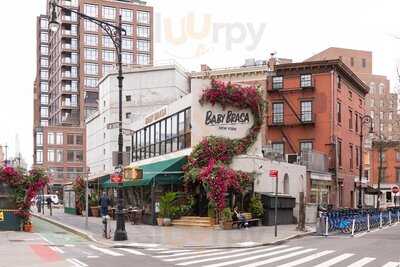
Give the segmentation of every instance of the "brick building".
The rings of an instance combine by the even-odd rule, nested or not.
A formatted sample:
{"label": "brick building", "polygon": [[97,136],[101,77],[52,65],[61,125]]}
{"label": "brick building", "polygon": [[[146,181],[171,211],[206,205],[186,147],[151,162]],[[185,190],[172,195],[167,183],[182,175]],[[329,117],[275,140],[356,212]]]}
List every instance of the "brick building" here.
{"label": "brick building", "polygon": [[269,78],[267,88],[268,110],[266,139],[273,153],[285,156],[286,161],[299,163],[307,166],[308,186],[308,202],[338,205],[350,207],[356,203],[356,195],[355,182],[358,178],[360,115],[364,114],[365,104],[365,97],[368,92],[368,86],[362,82],[352,70],[339,60],[325,60],[275,65],[273,76]]}
{"label": "brick building", "polygon": [[[47,15],[40,15],[37,19],[37,69],[34,87],[34,166],[39,166],[54,172],[50,183],[59,185],[69,181],[83,172],[86,165],[85,149],[86,145],[85,128],[85,118],[96,111],[98,107],[98,80],[115,67],[117,60],[114,44],[104,31],[94,23],[80,18],[73,12],[57,10],[60,26],[56,33],[49,32]],[[122,26],[127,31],[122,40],[122,59],[124,66],[135,65],[152,65],[153,59],[153,8],[141,0],[64,0],[57,3],[66,7],[111,23],[117,23],[118,15],[122,16]]]}

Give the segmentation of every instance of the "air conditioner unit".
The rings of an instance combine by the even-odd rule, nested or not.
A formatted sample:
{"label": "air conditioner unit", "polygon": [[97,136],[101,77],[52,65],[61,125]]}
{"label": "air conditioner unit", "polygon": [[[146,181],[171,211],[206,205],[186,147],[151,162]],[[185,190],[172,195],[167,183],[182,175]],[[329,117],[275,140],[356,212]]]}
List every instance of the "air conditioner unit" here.
{"label": "air conditioner unit", "polygon": [[286,154],[286,162],[293,164],[298,164],[299,162],[299,158],[297,154]]}

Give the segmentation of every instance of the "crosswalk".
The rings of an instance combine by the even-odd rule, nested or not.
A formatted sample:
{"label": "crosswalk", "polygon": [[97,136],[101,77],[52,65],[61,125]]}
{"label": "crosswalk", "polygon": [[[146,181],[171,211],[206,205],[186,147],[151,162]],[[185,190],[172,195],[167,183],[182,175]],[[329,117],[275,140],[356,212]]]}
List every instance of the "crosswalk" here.
{"label": "crosswalk", "polygon": [[341,266],[355,267],[370,266],[376,267],[380,266],[385,267],[400,267],[400,256],[394,254],[392,259],[385,259],[375,258],[370,255],[368,257],[354,253],[344,253],[332,249],[326,250],[310,247],[282,245],[276,245],[272,246],[258,247],[236,249],[213,249],[193,250],[187,249],[175,250],[171,250],[160,248],[156,250],[144,249],[145,253],[165,263],[169,263],[173,266],[208,267],[221,267],[225,266],[232,267],[248,267],[271,266],[283,267],[306,266],[320,267]]}

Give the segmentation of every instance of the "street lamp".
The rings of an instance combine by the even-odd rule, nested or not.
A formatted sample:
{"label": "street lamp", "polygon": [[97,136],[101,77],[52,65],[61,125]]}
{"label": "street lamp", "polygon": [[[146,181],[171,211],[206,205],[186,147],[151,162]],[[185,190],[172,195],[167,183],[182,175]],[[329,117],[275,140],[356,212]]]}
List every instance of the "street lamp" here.
{"label": "street lamp", "polygon": [[[119,92],[119,125],[118,148],[118,165],[123,166],[123,157],[122,159],[123,147],[122,122],[122,96],[123,80],[124,78],[122,72],[122,55],[121,51],[122,47],[122,34],[126,35],[126,30],[122,28],[122,24],[121,15],[119,15],[118,25],[114,25],[110,23],[86,15],[75,10],[58,5],[56,0],[52,0],[50,3],[51,7],[49,26],[50,30],[57,31],[60,25],[60,24],[57,20],[57,15],[56,8],[59,8],[63,11],[71,12],[84,19],[92,22],[101,27],[111,39],[115,47],[118,61],[118,77],[117,75]],[[123,209],[123,200],[122,189],[119,187],[118,195],[116,217],[117,224],[114,236],[114,241],[123,241],[128,239],[126,230],[125,229],[125,223]]]}
{"label": "street lamp", "polygon": [[363,125],[365,124],[369,124],[370,128],[369,129],[369,133],[373,133],[373,121],[372,117],[368,115],[363,115],[365,116],[361,117],[360,126],[360,153],[359,160],[360,158],[359,165],[359,195],[358,204],[357,206],[360,210],[362,207],[362,186],[363,158]]}

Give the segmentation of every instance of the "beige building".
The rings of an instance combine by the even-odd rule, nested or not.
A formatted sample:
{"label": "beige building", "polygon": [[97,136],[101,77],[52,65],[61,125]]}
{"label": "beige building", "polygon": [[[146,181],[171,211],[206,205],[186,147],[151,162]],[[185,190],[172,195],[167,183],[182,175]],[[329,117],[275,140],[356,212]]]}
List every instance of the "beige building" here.
{"label": "beige building", "polygon": [[366,51],[332,47],[331,47],[305,60],[307,61],[337,59],[341,59],[360,79],[371,88],[366,100],[366,114],[368,114],[374,119],[374,132],[377,134],[382,134],[388,139],[400,140],[400,126],[396,123],[400,118],[398,114],[398,95],[390,92],[390,82],[386,76],[373,74],[373,56],[371,51]]}
{"label": "beige building", "polygon": [[[117,61],[116,49],[111,39],[101,27],[96,24],[78,17],[73,11],[57,10],[60,27],[55,33],[49,31],[47,14],[37,17],[37,69],[34,87],[34,124],[33,128],[34,142],[34,166],[42,167],[54,173],[51,177],[51,184],[60,185],[82,175],[85,169],[86,163],[85,147],[86,149],[85,118],[96,112],[98,108],[98,82],[105,74],[115,69]],[[124,66],[141,65],[152,65],[153,59],[153,8],[142,1],[132,0],[65,0],[57,2],[64,7],[107,22],[116,24],[121,14],[122,26],[127,32],[122,39],[122,62]]]}

